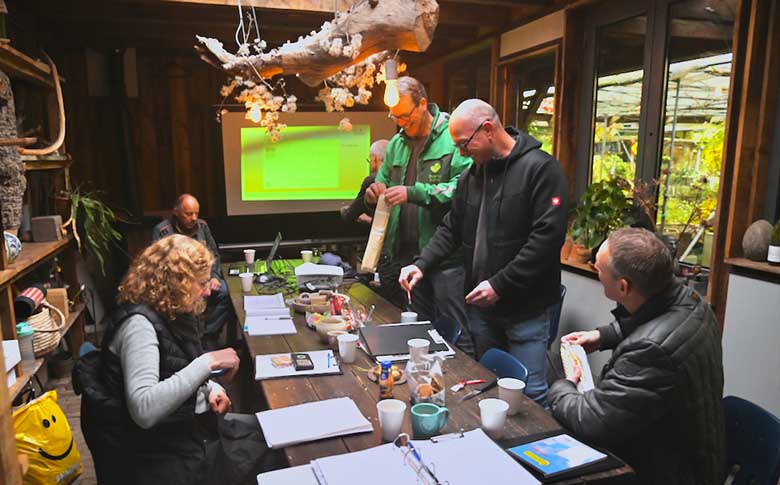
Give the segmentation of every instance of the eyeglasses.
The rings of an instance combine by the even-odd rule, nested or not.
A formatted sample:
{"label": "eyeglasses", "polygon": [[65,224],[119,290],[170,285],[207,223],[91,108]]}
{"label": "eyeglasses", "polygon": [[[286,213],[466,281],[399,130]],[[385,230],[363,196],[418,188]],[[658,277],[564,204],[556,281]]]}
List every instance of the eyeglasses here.
{"label": "eyeglasses", "polygon": [[419,106],[419,104],[415,104],[415,105],[408,113],[401,115],[397,116],[392,114],[393,113],[388,113],[387,117],[397,122],[398,121],[402,121],[407,122],[411,120],[412,115]]}
{"label": "eyeglasses", "polygon": [[470,143],[477,134],[483,127],[486,122],[490,120],[484,119],[479,125],[468,139],[464,142],[455,143],[455,146],[461,150],[465,151]]}

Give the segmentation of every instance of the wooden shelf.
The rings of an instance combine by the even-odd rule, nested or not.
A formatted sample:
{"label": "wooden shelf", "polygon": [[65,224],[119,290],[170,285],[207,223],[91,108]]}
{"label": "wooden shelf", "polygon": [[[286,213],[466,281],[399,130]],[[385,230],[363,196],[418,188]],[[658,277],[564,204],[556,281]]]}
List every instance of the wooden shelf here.
{"label": "wooden shelf", "polygon": [[780,266],[773,266],[766,262],[759,262],[750,260],[746,258],[726,258],[725,262],[730,265],[751,270],[778,276],[780,276]]}
{"label": "wooden shelf", "polygon": [[51,77],[51,70],[48,64],[34,59],[13,48],[8,41],[0,42],[0,70],[4,71],[9,77],[23,79],[50,88],[54,87]]}
{"label": "wooden shelf", "polygon": [[72,158],[68,155],[56,155],[40,156],[22,155],[21,158],[25,165],[26,171],[47,170],[51,170],[67,168],[72,164]]}
{"label": "wooden shelf", "polygon": [[[40,369],[43,364],[48,358],[48,356],[35,359],[35,363],[31,369],[27,369],[22,375],[18,376],[16,381],[13,385],[9,387],[9,393],[11,402],[13,402],[24,387],[26,387],[27,383]],[[65,325],[60,333],[63,338],[73,325],[79,318],[85,309],[85,303],[81,303],[74,306],[71,310]]]}
{"label": "wooden shelf", "polygon": [[67,247],[72,242],[73,236],[69,235],[60,241],[42,242],[27,242],[22,244],[22,250],[15,262],[10,265],[8,269],[0,271],[0,288],[9,285],[31,271],[36,265],[53,257]]}

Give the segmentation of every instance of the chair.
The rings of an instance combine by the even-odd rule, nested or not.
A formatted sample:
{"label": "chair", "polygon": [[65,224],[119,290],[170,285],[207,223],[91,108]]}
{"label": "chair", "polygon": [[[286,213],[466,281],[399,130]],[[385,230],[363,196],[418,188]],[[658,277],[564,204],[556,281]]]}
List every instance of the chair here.
{"label": "chair", "polygon": [[462,329],[458,322],[447,318],[442,318],[434,321],[433,326],[443,339],[455,346],[461,335]]}
{"label": "chair", "polygon": [[548,345],[548,349],[550,349],[552,343],[557,336],[562,308],[563,303],[565,295],[567,290],[565,286],[561,284],[560,291],[561,296],[559,302],[554,305],[551,312],[550,319],[549,334]]}
{"label": "chair", "polygon": [[727,469],[729,476],[726,482],[734,485],[749,484],[777,484],[780,477],[780,419],[757,405],[735,396],[728,396],[723,399],[726,429]]}
{"label": "chair", "polygon": [[480,359],[480,364],[484,367],[489,369],[495,373],[498,378],[509,377],[519,379],[526,383],[528,375],[528,370],[519,360],[512,355],[502,350],[495,348],[490,348]]}

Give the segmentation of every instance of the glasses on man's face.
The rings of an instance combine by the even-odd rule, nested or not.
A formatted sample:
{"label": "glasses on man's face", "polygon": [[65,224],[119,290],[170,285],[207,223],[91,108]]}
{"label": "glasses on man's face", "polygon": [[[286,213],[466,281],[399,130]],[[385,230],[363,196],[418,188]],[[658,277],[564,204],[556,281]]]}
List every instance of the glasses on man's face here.
{"label": "glasses on man's face", "polygon": [[415,104],[409,112],[405,114],[397,116],[391,113],[388,113],[387,117],[396,122],[401,121],[405,122],[405,123],[410,121],[413,114],[417,108],[418,108],[419,104]]}
{"label": "glasses on man's face", "polygon": [[468,139],[464,142],[455,143],[456,147],[461,150],[466,151],[470,143],[477,134],[483,127],[485,123],[490,120],[485,119],[481,122]]}

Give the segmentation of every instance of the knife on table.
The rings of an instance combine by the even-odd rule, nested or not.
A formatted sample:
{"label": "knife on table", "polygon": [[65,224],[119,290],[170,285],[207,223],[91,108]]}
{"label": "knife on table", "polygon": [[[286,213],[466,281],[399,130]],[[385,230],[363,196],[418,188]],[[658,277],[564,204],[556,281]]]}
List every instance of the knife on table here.
{"label": "knife on table", "polygon": [[460,398],[459,402],[463,402],[491,389],[497,385],[497,378],[491,381],[479,389],[472,390]]}

